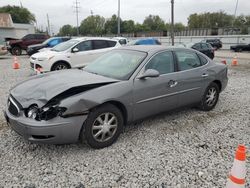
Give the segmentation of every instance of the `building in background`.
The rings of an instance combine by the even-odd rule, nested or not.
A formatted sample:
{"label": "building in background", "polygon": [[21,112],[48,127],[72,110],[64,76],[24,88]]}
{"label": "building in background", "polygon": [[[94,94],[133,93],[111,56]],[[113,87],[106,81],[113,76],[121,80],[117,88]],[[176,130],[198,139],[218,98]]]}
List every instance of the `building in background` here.
{"label": "building in background", "polygon": [[35,26],[32,24],[25,24],[13,23],[12,19],[10,14],[6,13],[0,13],[0,40],[2,40],[5,38],[14,38],[18,39],[23,37],[25,35],[30,34],[34,34],[35,32]]}

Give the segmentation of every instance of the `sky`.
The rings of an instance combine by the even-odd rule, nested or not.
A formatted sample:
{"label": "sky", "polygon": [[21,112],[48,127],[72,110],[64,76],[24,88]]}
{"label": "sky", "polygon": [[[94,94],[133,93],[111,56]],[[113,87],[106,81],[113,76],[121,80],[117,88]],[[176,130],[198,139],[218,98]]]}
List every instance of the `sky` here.
{"label": "sky", "polygon": [[[36,17],[38,27],[45,29],[47,25],[47,20],[46,15],[49,15],[50,24],[52,29],[55,34],[59,31],[60,27],[66,24],[70,24],[76,26],[76,15],[74,11],[74,3],[76,0],[0,0],[0,6],[9,5],[22,5],[30,10]],[[124,0],[120,0],[121,4],[121,16],[122,20],[132,19],[136,22],[142,23],[146,16],[150,14],[154,15],[158,15],[166,22],[170,22],[171,16],[171,0]],[[175,0],[175,22],[183,22],[186,26],[188,16],[193,13],[214,12],[222,10],[229,14],[234,14],[237,0]],[[118,8],[118,0],[78,0],[80,2],[79,23],[93,12],[94,15],[98,14],[106,18],[110,18],[113,14],[117,14]],[[237,15],[243,14],[250,15],[250,0],[238,0]]]}

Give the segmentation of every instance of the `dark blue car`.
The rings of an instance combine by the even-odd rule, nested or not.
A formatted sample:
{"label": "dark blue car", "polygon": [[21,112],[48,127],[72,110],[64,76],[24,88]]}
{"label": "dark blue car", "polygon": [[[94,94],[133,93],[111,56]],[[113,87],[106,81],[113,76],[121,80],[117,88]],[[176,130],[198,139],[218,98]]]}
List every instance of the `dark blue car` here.
{"label": "dark blue car", "polygon": [[141,39],[135,40],[130,42],[129,45],[161,45],[161,44],[157,39],[151,38],[143,38],[145,39]]}
{"label": "dark blue car", "polygon": [[47,40],[40,44],[32,45],[28,46],[27,50],[27,54],[30,56],[36,53],[40,50],[44,48],[51,48],[63,42],[67,41],[71,39],[70,37],[54,37],[47,39]]}

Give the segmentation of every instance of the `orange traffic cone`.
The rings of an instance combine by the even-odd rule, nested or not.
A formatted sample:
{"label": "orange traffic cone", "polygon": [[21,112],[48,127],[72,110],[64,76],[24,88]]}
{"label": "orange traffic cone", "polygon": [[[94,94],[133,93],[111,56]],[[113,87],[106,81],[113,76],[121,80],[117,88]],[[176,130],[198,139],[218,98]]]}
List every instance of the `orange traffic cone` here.
{"label": "orange traffic cone", "polygon": [[237,66],[238,65],[237,56],[234,56],[233,61],[232,59],[232,64],[230,65],[234,66]]}
{"label": "orange traffic cone", "polygon": [[13,67],[12,65],[13,69],[20,69],[20,65],[16,56],[14,56],[13,63]]}
{"label": "orange traffic cone", "polygon": [[225,59],[220,62],[226,65],[227,65],[227,63]]}
{"label": "orange traffic cone", "polygon": [[231,173],[230,173],[226,187],[227,188],[245,188],[246,167],[246,147],[243,145],[239,145],[236,151],[235,157],[232,169],[231,168]]}

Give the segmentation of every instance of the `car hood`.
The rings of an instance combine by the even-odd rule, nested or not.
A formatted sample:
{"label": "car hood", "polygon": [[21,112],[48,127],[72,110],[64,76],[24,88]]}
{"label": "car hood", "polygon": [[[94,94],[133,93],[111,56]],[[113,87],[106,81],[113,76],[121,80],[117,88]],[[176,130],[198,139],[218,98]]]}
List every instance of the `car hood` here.
{"label": "car hood", "polygon": [[25,81],[20,83],[10,90],[10,94],[21,104],[23,108],[26,108],[32,104],[36,104],[40,107],[48,103],[51,99],[55,99],[57,96],[61,99],[64,98],[93,89],[109,84],[114,83],[120,81],[115,79],[114,79],[94,74],[86,72],[87,71],[76,69],[72,69],[70,70],[66,70],[58,71],[36,76],[34,76],[29,79]]}
{"label": "car hood", "polygon": [[47,50],[45,51],[41,51],[40,53],[40,51],[37,53],[33,55],[32,56],[32,57],[37,58],[46,57],[50,57],[58,54],[62,52],[50,51],[52,50]]}

